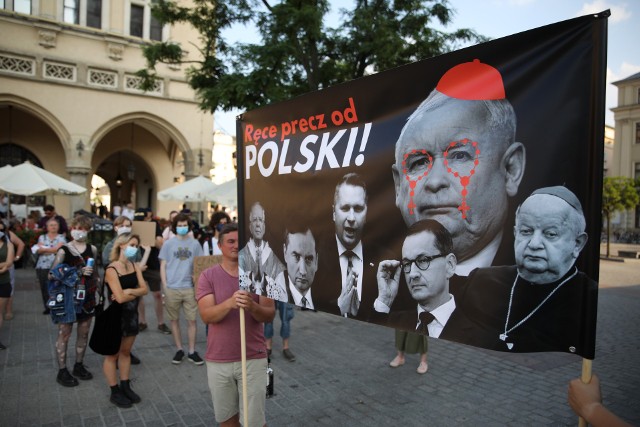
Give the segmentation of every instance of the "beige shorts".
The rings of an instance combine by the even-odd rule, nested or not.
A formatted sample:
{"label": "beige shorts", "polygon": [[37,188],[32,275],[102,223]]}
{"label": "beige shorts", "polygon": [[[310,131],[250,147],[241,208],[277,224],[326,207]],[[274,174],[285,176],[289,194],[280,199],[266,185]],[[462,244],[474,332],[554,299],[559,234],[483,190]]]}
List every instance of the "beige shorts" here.
{"label": "beige shorts", "polygon": [[[212,398],[216,422],[221,423],[238,414],[242,424],[244,418],[242,407],[242,367],[241,362],[220,363],[207,361],[207,369],[208,383]],[[247,377],[248,421],[249,427],[258,426],[262,427],[266,424],[265,413],[266,387],[268,382],[267,371],[267,358],[247,360]]]}
{"label": "beige shorts", "polygon": [[185,319],[192,321],[196,321],[197,309],[197,303],[195,299],[195,292],[194,288],[173,289],[167,288],[165,292],[165,307],[169,320],[179,320],[180,312],[180,308],[183,308]]}

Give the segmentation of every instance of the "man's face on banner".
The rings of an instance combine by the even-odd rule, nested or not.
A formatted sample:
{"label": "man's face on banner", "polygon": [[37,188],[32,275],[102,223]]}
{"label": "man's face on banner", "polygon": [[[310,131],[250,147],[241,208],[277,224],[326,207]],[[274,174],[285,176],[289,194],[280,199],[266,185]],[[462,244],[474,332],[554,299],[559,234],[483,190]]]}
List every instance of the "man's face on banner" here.
{"label": "man's face on banner", "polygon": [[262,240],[264,236],[265,232],[265,216],[264,209],[259,205],[254,205],[251,210],[250,215],[250,232],[252,237],[256,240]]}
{"label": "man's face on banner", "polygon": [[289,278],[297,289],[304,295],[311,286],[318,266],[318,259],[314,237],[308,229],[305,233],[293,233],[288,235],[284,248],[284,256],[287,267]]}
{"label": "man's face on banner", "polygon": [[410,272],[404,272],[407,285],[413,299],[427,309],[432,310],[445,303],[449,298],[448,280],[453,275],[455,268],[454,256],[440,253],[435,244],[435,236],[430,232],[425,231],[409,236],[405,239],[402,250],[402,263],[419,260],[424,257],[433,257],[442,255],[430,261],[426,270],[422,270],[415,261],[409,264]]}
{"label": "man's face on banner", "polygon": [[396,163],[392,166],[396,192],[396,204],[408,226],[422,219],[435,219],[445,226],[452,236],[456,255],[460,261],[471,257],[493,240],[501,231],[507,214],[508,200],[505,161],[508,143],[503,136],[490,132],[487,125],[488,111],[481,101],[448,100],[439,106],[412,119],[396,144]]}
{"label": "man's face on banner", "polygon": [[333,211],[333,218],[335,225],[336,234],[341,243],[349,250],[353,249],[362,239],[362,233],[366,220],[367,209],[365,189],[363,187],[346,184],[342,184],[338,189],[334,202]]}
{"label": "man's face on banner", "polygon": [[548,194],[536,194],[525,200],[518,211],[516,217],[514,251],[519,273],[524,278],[534,283],[550,283],[563,277],[571,268],[587,240],[587,236],[583,230],[579,230],[578,212],[562,199]]}

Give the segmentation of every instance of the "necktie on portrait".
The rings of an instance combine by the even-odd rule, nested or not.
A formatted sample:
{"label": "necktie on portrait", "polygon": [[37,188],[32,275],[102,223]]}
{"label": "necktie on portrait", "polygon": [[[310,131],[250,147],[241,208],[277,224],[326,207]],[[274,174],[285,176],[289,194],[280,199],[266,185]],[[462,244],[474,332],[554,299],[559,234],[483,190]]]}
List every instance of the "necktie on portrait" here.
{"label": "necktie on portrait", "polygon": [[308,301],[304,295],[301,299],[302,308],[307,308]]}
{"label": "necktie on portrait", "polygon": [[350,301],[349,315],[353,317],[357,315],[359,307],[360,302],[358,298],[357,285],[357,279],[353,275],[353,258],[355,255],[354,251],[349,250],[344,252],[344,253],[347,258],[347,270],[345,282],[345,286],[348,285],[349,281],[352,280],[352,285],[354,289]]}
{"label": "necktie on portrait", "polygon": [[419,320],[420,322],[415,331],[421,334],[429,336],[428,326],[435,318],[431,313],[424,311],[419,314]]}

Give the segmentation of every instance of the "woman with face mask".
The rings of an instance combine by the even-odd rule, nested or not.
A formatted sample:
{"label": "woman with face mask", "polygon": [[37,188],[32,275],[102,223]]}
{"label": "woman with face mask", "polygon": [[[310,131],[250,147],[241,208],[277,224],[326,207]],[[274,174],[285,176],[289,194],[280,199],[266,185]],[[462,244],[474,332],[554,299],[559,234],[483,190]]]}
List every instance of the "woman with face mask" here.
{"label": "woman with face mask", "polygon": [[[131,350],[136,337],[139,332],[138,317],[138,300],[148,293],[148,287],[143,278],[141,270],[135,261],[138,255],[139,237],[130,233],[123,233],[116,237],[110,257],[111,263],[105,268],[105,282],[109,290],[109,299],[112,304],[120,304],[122,308],[119,323],[122,328],[122,339],[119,352],[114,355],[105,356],[103,370],[108,384],[111,390],[110,401],[119,407],[128,408],[134,403],[138,403],[142,400],[131,388],[130,382]],[[117,369],[121,377],[118,385]]]}
{"label": "woman with face mask", "polygon": [[79,384],[77,378],[84,380],[92,379],[93,375],[83,366],[83,361],[86,350],[91,323],[94,313],[96,302],[95,296],[97,288],[98,279],[97,268],[87,265],[89,259],[95,260],[97,253],[96,247],[87,243],[88,234],[92,227],[92,220],[86,216],[77,216],[71,222],[71,233],[72,240],[59,249],[52,265],[53,268],[62,263],[66,264],[77,269],[80,275],[74,291],[75,303],[75,323],[77,323],[76,356],[72,375],[66,367],[67,351],[68,342],[73,328],[73,323],[66,323],[54,320],[59,329],[56,344],[56,349],[59,369],[56,382],[66,387],[73,387]]}
{"label": "woman with face mask", "polygon": [[[6,223],[2,220],[0,220],[0,331],[2,327],[4,310],[11,295],[10,268],[13,264],[14,258],[14,248],[9,239]],[[0,350],[6,349],[6,346],[0,342]]]}

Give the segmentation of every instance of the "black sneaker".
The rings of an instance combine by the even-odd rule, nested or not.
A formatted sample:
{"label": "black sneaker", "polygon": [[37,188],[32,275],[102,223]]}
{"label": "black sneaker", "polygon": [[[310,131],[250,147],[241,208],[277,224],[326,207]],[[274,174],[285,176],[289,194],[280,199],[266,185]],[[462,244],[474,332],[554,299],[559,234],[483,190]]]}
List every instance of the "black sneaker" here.
{"label": "black sneaker", "polygon": [[43,315],[47,315],[50,314],[50,310],[49,308],[45,308],[43,312],[42,313]]}
{"label": "black sneaker", "polygon": [[117,385],[112,388],[111,394],[110,401],[120,408],[132,408],[132,402],[123,392]]}
{"label": "black sneaker", "polygon": [[77,379],[70,374],[67,368],[64,368],[59,370],[57,377],[57,382],[63,386],[68,387],[73,387],[78,386],[79,383]]}
{"label": "black sneaker", "polygon": [[141,360],[132,353],[130,353],[130,361],[131,365],[139,365],[141,362]]}
{"label": "black sneaker", "polygon": [[158,326],[158,330],[163,333],[168,335],[173,333],[171,331],[171,330],[167,325],[163,323]]}
{"label": "black sneaker", "polygon": [[172,361],[173,364],[180,364],[182,361],[184,357],[184,351],[182,350],[178,350],[180,351],[177,351]]}
{"label": "black sneaker", "polygon": [[5,350],[7,347],[3,344],[0,342],[0,350]]}
{"label": "black sneaker", "polygon": [[199,356],[197,352],[194,351],[194,352],[188,355],[188,360],[195,364],[196,365],[200,365],[204,364],[204,363],[203,359]]}
{"label": "black sneaker", "polygon": [[295,357],[293,353],[288,348],[283,350],[283,354],[285,358],[286,359],[291,362],[295,361],[296,358]]}
{"label": "black sneaker", "polygon": [[148,329],[148,327],[147,323],[139,323],[139,332],[141,332],[147,329]]}
{"label": "black sneaker", "polygon": [[93,376],[86,368],[82,363],[75,363],[73,371],[73,375],[77,377],[82,380],[89,380],[93,378]]}

